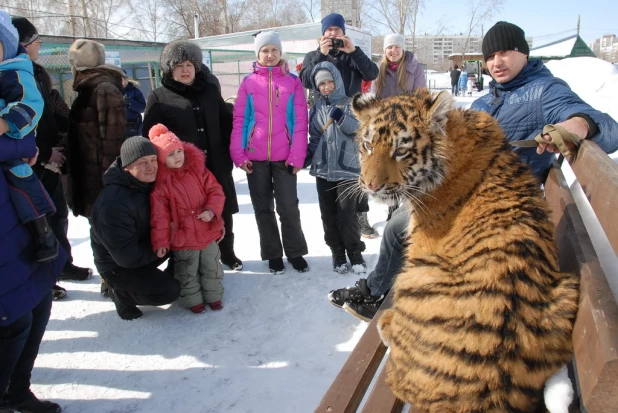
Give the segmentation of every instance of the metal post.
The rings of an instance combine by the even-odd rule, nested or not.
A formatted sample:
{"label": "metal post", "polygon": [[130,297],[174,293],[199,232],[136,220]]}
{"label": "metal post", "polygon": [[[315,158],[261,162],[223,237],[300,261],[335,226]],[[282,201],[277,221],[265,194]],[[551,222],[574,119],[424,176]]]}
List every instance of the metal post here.
{"label": "metal post", "polygon": [[197,13],[195,13],[194,16],[194,37],[195,39],[199,38],[199,18]]}

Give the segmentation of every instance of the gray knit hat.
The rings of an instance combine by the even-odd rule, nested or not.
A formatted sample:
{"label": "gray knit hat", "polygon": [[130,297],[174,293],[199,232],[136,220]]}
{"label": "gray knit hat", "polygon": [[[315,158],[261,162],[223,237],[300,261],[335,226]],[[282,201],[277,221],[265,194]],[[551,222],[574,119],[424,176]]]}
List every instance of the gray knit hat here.
{"label": "gray knit hat", "polygon": [[395,33],[387,35],[384,38],[383,48],[384,52],[390,46],[400,46],[404,51],[406,50],[405,43],[405,39],[403,35]]}
{"label": "gray knit hat", "polygon": [[103,45],[97,42],[87,39],[77,39],[70,47],[68,53],[69,63],[78,71],[94,68],[105,64],[105,50]]}
{"label": "gray knit hat", "polygon": [[153,143],[149,139],[139,136],[134,136],[125,140],[120,149],[120,155],[122,166],[127,166],[140,158],[145,156],[156,155],[158,154],[157,149]]}
{"label": "gray knit hat", "polygon": [[202,60],[202,52],[199,46],[192,42],[184,40],[178,40],[170,43],[165,46],[161,54],[160,61],[161,67],[164,73],[171,76],[171,74],[177,64],[181,63],[188,60],[192,63],[195,68],[196,73],[201,70]]}
{"label": "gray knit hat", "polygon": [[280,52],[283,53],[281,41],[278,32],[268,31],[266,32],[262,32],[258,33],[255,37],[254,44],[256,57],[258,57],[260,49],[266,45],[272,44],[278,47]]}
{"label": "gray knit hat", "polygon": [[334,79],[330,70],[326,69],[321,69],[316,72],[314,76],[315,86],[318,87],[322,82],[327,81],[334,81]]}
{"label": "gray knit hat", "polygon": [[529,55],[529,46],[525,38],[525,33],[521,28],[514,24],[502,21],[500,21],[488,30],[482,42],[482,50],[484,59],[487,60],[489,56],[497,52],[511,50],[518,51],[526,55]]}

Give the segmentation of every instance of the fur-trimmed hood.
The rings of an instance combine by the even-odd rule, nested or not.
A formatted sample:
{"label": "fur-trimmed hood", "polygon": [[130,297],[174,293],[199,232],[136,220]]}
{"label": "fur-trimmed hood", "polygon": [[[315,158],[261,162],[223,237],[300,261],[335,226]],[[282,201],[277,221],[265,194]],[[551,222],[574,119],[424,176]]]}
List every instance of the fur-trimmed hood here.
{"label": "fur-trimmed hood", "polygon": [[189,171],[193,172],[195,175],[200,176],[204,173],[206,158],[204,152],[191,143],[186,142],[182,142],[183,149],[185,157],[185,161],[183,167],[173,170],[165,166],[163,157],[158,157],[159,166],[157,174],[157,182],[160,180],[164,180],[175,174],[183,174]]}

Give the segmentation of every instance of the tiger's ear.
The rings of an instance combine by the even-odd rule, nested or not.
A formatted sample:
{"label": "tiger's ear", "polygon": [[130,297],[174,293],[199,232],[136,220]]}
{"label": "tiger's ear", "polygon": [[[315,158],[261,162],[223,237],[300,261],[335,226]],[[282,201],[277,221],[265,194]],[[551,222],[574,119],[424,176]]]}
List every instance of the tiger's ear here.
{"label": "tiger's ear", "polygon": [[358,120],[362,122],[367,122],[371,120],[379,111],[379,104],[381,99],[374,93],[357,93],[352,99],[352,103],[351,105],[353,113]]}
{"label": "tiger's ear", "polygon": [[446,129],[446,125],[448,118],[448,114],[453,106],[453,100],[452,95],[445,91],[441,91],[439,94],[431,96],[433,98],[427,111],[427,121],[430,125],[434,125],[443,131]]}

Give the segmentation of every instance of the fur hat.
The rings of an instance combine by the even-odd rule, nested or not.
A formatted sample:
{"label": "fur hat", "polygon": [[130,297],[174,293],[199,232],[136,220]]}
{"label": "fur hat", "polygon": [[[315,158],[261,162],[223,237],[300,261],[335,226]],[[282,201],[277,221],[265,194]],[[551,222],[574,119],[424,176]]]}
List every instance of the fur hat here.
{"label": "fur hat", "polygon": [[260,49],[266,45],[272,44],[278,47],[280,52],[283,53],[281,41],[278,33],[273,31],[269,31],[265,32],[261,32],[256,35],[254,41],[254,45],[256,57],[258,57]]}
{"label": "fur hat", "polygon": [[177,149],[183,149],[183,145],[181,140],[163,124],[155,124],[150,130],[148,135],[151,141],[157,149],[158,153],[158,159],[160,163],[164,163],[167,156],[173,151]]}
{"label": "fur hat", "polygon": [[500,21],[488,30],[482,42],[482,50],[485,61],[493,54],[500,51],[506,51],[511,50],[518,51],[526,55],[529,55],[529,46],[526,40],[524,31],[519,27],[511,23]]}
{"label": "fur hat", "polygon": [[23,17],[13,17],[12,22],[19,34],[19,42],[24,46],[26,46],[38,39],[39,34],[36,28],[27,18]]}
{"label": "fur hat", "polygon": [[69,47],[68,56],[69,62],[75,70],[80,71],[97,67],[105,64],[105,50],[103,45],[92,40],[84,39],[78,39]]}
{"label": "fur hat", "polygon": [[315,84],[318,88],[320,84],[325,81],[334,81],[334,79],[330,70],[326,69],[320,69],[315,73],[314,78]]}
{"label": "fur hat", "polygon": [[390,34],[385,36],[384,38],[383,51],[384,49],[384,53],[388,47],[391,46],[399,46],[405,51],[406,49],[405,44],[405,40],[404,36],[400,34],[394,33],[395,34]]}
{"label": "fur hat", "polygon": [[184,40],[178,40],[170,43],[165,46],[161,54],[160,61],[161,67],[164,73],[170,76],[172,73],[176,65],[188,60],[193,64],[196,73],[201,70],[202,62],[202,52],[199,46],[192,42]]}
{"label": "fur hat", "polygon": [[140,158],[146,156],[157,155],[157,148],[146,138],[139,136],[134,136],[125,140],[122,145],[120,151],[120,156],[123,168],[126,167]]}
{"label": "fur hat", "polygon": [[345,20],[342,15],[335,13],[331,13],[323,18],[321,21],[322,27],[322,35],[330,27],[334,26],[341,28],[345,35]]}
{"label": "fur hat", "polygon": [[19,39],[19,35],[17,29],[13,25],[10,17],[8,13],[3,10],[0,10],[0,43],[2,43],[4,52],[3,55],[3,60],[14,58],[17,54]]}

